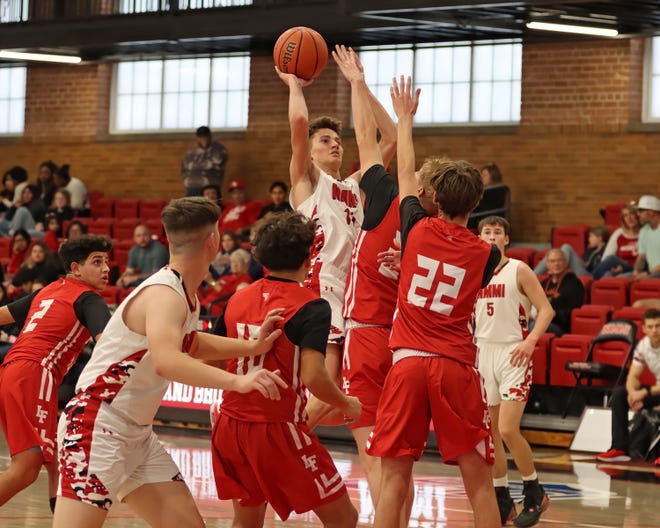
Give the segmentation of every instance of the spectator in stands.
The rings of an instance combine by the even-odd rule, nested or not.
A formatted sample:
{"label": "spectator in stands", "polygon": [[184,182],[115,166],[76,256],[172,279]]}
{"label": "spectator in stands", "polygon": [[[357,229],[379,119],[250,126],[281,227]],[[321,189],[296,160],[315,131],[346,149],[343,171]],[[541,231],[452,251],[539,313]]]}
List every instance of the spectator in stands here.
{"label": "spectator in stands", "polygon": [[261,207],[259,203],[255,201],[247,200],[245,188],[247,184],[240,180],[232,180],[228,186],[231,202],[223,212],[220,219],[220,231],[232,230],[238,233],[242,240],[248,240],[251,225],[257,220]]}
{"label": "spectator in stands", "polygon": [[52,204],[56,188],[54,181],[54,174],[57,169],[56,164],[49,160],[41,163],[39,167],[38,179],[37,180],[37,185],[39,193],[38,195],[46,207],[49,208]]}
{"label": "spectator in stands", "polygon": [[[660,310],[650,309],[643,314],[643,329],[645,337],[637,344],[627,377],[625,386],[620,386],[615,388],[610,401],[612,412],[611,428],[612,432],[612,442],[611,447],[608,451],[597,456],[598,460],[606,462],[625,461],[630,461],[628,427],[628,411],[638,413],[644,409],[651,410],[660,404]],[[655,385],[642,385],[640,379],[646,365],[657,380]]]}
{"label": "spectator in stands", "polygon": [[[570,326],[571,310],[582,305],[584,300],[584,286],[578,277],[568,267],[568,261],[560,248],[551,248],[547,254],[547,261],[548,275],[541,283],[548,299],[555,312],[555,316],[546,331],[559,336],[569,332]],[[533,327],[533,321],[529,326],[530,331]]]}
{"label": "spectator in stands", "polygon": [[227,298],[235,292],[253,281],[248,273],[251,256],[249,252],[243,249],[237,249],[230,255],[230,273],[216,280],[211,281],[208,287],[204,288],[200,293],[201,303],[207,310],[210,309],[212,316],[219,316],[224,305],[218,302],[211,304],[215,301]]}
{"label": "spectator in stands", "polygon": [[634,308],[652,308],[660,310],[660,298],[656,299],[657,298],[649,298],[645,299],[640,299],[634,302],[633,305]]}
{"label": "spectator in stands", "polygon": [[13,192],[12,202],[13,204],[16,200],[20,200],[23,190],[28,183],[28,173],[26,169],[21,166],[14,166],[5,173],[5,177],[11,178],[13,185],[12,184]]}
{"label": "spectator in stands", "polygon": [[68,220],[73,220],[75,213],[70,204],[71,202],[71,194],[65,189],[58,189],[54,194],[53,201],[48,211],[52,212],[56,214],[61,224]]}
{"label": "spectator in stands", "polygon": [[52,212],[46,214],[44,222],[45,228],[44,241],[51,251],[55,254],[58,252],[60,244],[60,238],[62,238],[62,226],[56,214]]}
{"label": "spectator in stands", "polygon": [[87,234],[88,230],[87,225],[79,220],[74,220],[69,223],[66,232],[66,240],[72,240],[80,237],[83,235]]}
{"label": "spectator in stands", "polygon": [[272,214],[277,213],[292,211],[291,206],[288,201],[288,187],[283,181],[275,181],[270,186],[269,191],[272,203],[264,206],[259,214],[258,218],[268,217]]}
{"label": "spectator in stands", "polygon": [[211,265],[212,269],[211,273],[215,279],[227,274],[230,272],[230,256],[233,252],[241,247],[241,240],[237,233],[230,230],[222,232],[220,249]]}
{"label": "spectator in stands", "polygon": [[14,233],[12,238],[11,255],[7,268],[7,273],[12,276],[18,272],[20,266],[28,255],[28,251],[31,241],[31,237],[27,231],[20,229]]}
{"label": "spectator in stands", "polygon": [[650,195],[643,195],[638,202],[638,209],[643,226],[640,230],[639,235],[639,253],[635,262],[632,276],[634,280],[639,280],[645,278],[656,278],[660,277],[660,201],[657,197]]}
{"label": "spectator in stands", "polygon": [[491,162],[483,166],[480,171],[483,184],[485,188],[495,185],[503,183],[503,179],[502,174],[499,168],[496,164]]}
{"label": "spectator in stands", "polygon": [[[570,244],[563,244],[560,248],[567,260],[569,268],[578,276],[591,276],[601,261],[602,256],[609,239],[609,230],[607,226],[603,225],[598,225],[590,228],[588,235],[588,244],[581,258]],[[542,275],[547,272],[546,255],[533,270],[538,275]]]}
{"label": "spectator in stands", "polygon": [[185,155],[182,162],[181,173],[185,190],[187,196],[202,196],[202,189],[208,185],[215,185],[219,190],[222,186],[228,154],[226,147],[218,141],[213,141],[210,129],[206,126],[197,128],[196,135],[197,145]]}
{"label": "spectator in stands", "polygon": [[128,255],[127,268],[117,281],[116,285],[120,287],[127,288],[133,287],[138,285],[147,278],[167,264],[169,260],[169,253],[166,247],[158,241],[152,238],[150,230],[146,225],[140,224],[134,229],[134,239],[135,245],[130,248]]}
{"label": "spectator in stands", "polygon": [[593,271],[593,278],[598,279],[604,276],[626,276],[632,273],[634,264],[638,254],[638,241],[640,226],[639,218],[636,207],[632,205],[625,205],[621,211],[621,227],[617,228],[611,235],[603,253],[603,257],[600,263]]}
{"label": "spectator in stands", "polygon": [[61,267],[55,257],[44,242],[38,241],[33,244],[31,248],[28,256],[12,279],[11,283],[14,288],[22,290],[22,293],[27,295],[56,280],[62,271]]}
{"label": "spectator in stands", "polygon": [[66,164],[58,168],[54,174],[54,180],[55,184],[58,189],[66,189],[70,195],[70,205],[78,216],[89,216],[90,212],[90,208],[87,190],[85,184],[78,178],[70,176],[70,166]]}
{"label": "spectator in stands", "polygon": [[[4,213],[12,206],[14,198],[16,184],[15,175],[13,171],[16,169],[23,169],[20,167],[15,167],[4,173],[2,182],[3,186],[2,191],[0,191],[0,213]],[[25,173],[25,177],[27,178],[27,173]]]}
{"label": "spectator in stands", "polygon": [[0,234],[4,235],[11,235],[19,229],[26,229],[32,236],[43,237],[43,222],[46,209],[42,201],[38,196],[39,191],[37,186],[33,184],[28,184],[22,190],[20,199],[15,198],[14,203],[10,209],[5,213],[5,217],[0,223]]}
{"label": "spectator in stands", "polygon": [[211,184],[205,186],[202,190],[202,196],[210,200],[216,204],[222,209],[223,207],[221,196],[221,191],[218,185]]}

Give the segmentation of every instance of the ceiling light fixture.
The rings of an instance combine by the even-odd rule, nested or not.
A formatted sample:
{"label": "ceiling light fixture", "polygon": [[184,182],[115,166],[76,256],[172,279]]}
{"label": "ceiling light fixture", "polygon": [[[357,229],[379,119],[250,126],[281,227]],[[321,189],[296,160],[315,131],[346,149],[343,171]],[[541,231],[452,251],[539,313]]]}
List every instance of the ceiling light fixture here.
{"label": "ceiling light fixture", "polygon": [[48,54],[38,53],[18,52],[7,50],[0,50],[0,59],[6,59],[30,61],[36,61],[60,63],[71,64],[77,64],[81,62],[81,58],[76,56],[66,55]]}
{"label": "ceiling light fixture", "polygon": [[533,29],[551,31],[599,36],[610,37],[616,37],[619,32],[615,29],[610,29],[588,26],[581,26],[540,22],[529,22],[526,25],[528,29]]}

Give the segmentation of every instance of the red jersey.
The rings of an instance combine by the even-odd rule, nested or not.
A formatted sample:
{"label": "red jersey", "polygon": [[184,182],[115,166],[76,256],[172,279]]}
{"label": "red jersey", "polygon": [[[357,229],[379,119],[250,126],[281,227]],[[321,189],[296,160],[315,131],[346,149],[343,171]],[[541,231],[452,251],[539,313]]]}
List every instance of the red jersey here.
{"label": "red jersey", "polygon": [[[344,318],[367,324],[391,326],[396,303],[399,277],[398,273],[378,263],[377,258],[379,253],[400,247],[400,220],[398,191],[393,181],[382,165],[375,165],[364,174],[361,185],[366,194],[366,207],[364,221],[353,249],[347,281],[343,314]],[[382,211],[375,216],[371,213],[375,208]]]}
{"label": "red jersey", "polygon": [[22,330],[16,341],[5,358],[5,363],[20,359],[34,361],[52,373],[55,384],[59,385],[90,337],[89,330],[81,323],[76,314],[74,304],[83,293],[96,290],[85,282],[72,278],[66,278],[57,280],[41,289],[33,299]]}
{"label": "red jersey", "polygon": [[395,351],[402,348],[444,356],[469,365],[476,365],[476,347],[473,340],[474,308],[476,299],[485,277],[489,280],[493,270],[486,270],[487,265],[495,267],[496,263],[491,265],[491,246],[477,237],[466,228],[438,218],[428,217],[415,197],[407,197],[401,203],[402,235],[403,242],[400,279],[397,310],[394,317],[390,348]]}
{"label": "red jersey", "polygon": [[[281,377],[289,386],[285,389],[280,388],[281,400],[268,400],[257,391],[243,394],[232,391],[224,391],[220,412],[238,420],[253,422],[283,422],[302,423],[306,421],[305,407],[307,402],[306,390],[300,378],[301,370],[300,351],[307,346],[324,352],[330,327],[330,305],[298,282],[279,279],[272,277],[260,280],[237,292],[229,300],[224,317],[227,337],[247,339],[256,337],[267,313],[274,308],[284,308],[283,334],[277,339],[270,351],[260,356],[231,359],[227,361],[227,372],[243,375],[259,369],[280,370]],[[306,317],[295,317],[303,311]],[[317,342],[312,345],[309,339]]]}
{"label": "red jersey", "polygon": [[262,207],[261,204],[255,201],[247,201],[241,205],[230,205],[223,211],[219,221],[219,229],[221,233],[227,230],[236,231],[251,226],[257,219]]}

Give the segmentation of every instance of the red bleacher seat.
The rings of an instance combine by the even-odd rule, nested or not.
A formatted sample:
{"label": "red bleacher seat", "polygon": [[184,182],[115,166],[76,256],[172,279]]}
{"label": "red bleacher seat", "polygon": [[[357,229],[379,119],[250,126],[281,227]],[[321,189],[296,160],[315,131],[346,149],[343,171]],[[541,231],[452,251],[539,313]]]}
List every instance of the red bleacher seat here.
{"label": "red bleacher seat", "polygon": [[590,301],[590,293],[591,283],[593,282],[593,278],[585,275],[586,276],[578,276],[578,278],[581,282],[583,286],[584,290],[584,297],[583,302],[587,305]]}
{"label": "red bleacher seat", "polygon": [[572,310],[571,315],[571,334],[576,334],[594,336],[599,332],[605,322],[609,320],[614,309],[614,306],[586,304],[578,308]]}
{"label": "red bleacher seat", "polygon": [[550,385],[557,386],[566,386],[571,387],[575,386],[575,378],[573,374],[565,369],[566,361],[581,361],[585,358],[592,339],[591,336],[567,334],[552,340],[550,347],[550,358],[549,381]]}
{"label": "red bleacher seat", "polygon": [[633,321],[637,326],[637,332],[636,336],[638,340],[644,337],[644,333],[642,327],[642,319],[643,315],[647,308],[634,308],[631,306],[625,306],[621,308],[616,310],[612,314],[612,319],[628,319]]}
{"label": "red bleacher seat", "polygon": [[559,226],[552,229],[551,239],[553,248],[558,248],[565,244],[570,244],[579,256],[583,255],[586,246],[587,234],[590,226],[583,224],[568,224],[570,225]]}
{"label": "red bleacher seat", "polygon": [[548,366],[551,341],[554,339],[555,335],[551,333],[544,333],[539,339],[536,344],[533,356],[532,379],[532,383],[536,385],[547,385],[549,371]]}
{"label": "red bleacher seat", "polygon": [[167,200],[159,199],[144,199],[139,201],[139,211],[140,217],[146,224],[146,220],[151,219],[156,219],[160,220],[162,210],[165,206],[167,204]]}
{"label": "red bleacher seat", "polygon": [[646,299],[660,299],[660,278],[648,278],[632,283],[630,287],[630,305],[634,304],[637,300]]}
{"label": "red bleacher seat", "polygon": [[[605,342],[594,344],[593,357],[593,361],[597,363],[602,363],[621,367],[626,360],[630,349],[630,344],[618,341],[609,341]],[[592,385],[612,385],[605,380],[594,379],[592,381]]]}
{"label": "red bleacher seat", "polygon": [[94,189],[95,190],[89,190],[87,194],[88,194],[88,200],[91,202],[98,199],[102,198],[104,196],[104,192],[102,190],[98,190]]}
{"label": "red bleacher seat", "polygon": [[122,240],[114,242],[113,253],[113,260],[116,261],[120,269],[120,273],[124,273],[123,272],[127,264],[129,249],[134,245],[134,241],[132,239],[128,240]]}
{"label": "red bleacher seat", "polygon": [[115,222],[115,218],[86,218],[82,220],[87,226],[89,234],[103,235],[112,238],[113,234],[113,225]]}
{"label": "red bleacher seat", "polygon": [[545,250],[536,251],[533,256],[532,259],[532,266],[533,270],[540,262],[545,256],[548,250],[544,249]]}
{"label": "red bleacher seat", "polygon": [[115,201],[115,218],[134,218],[139,216],[138,212],[139,206],[139,199],[119,199]]}
{"label": "red bleacher seat", "polygon": [[505,250],[505,255],[510,258],[518,259],[524,262],[530,266],[532,266],[534,256],[536,252],[535,248],[523,247],[511,247]]}
{"label": "red bleacher seat", "polygon": [[134,234],[135,227],[140,223],[140,219],[136,217],[128,217],[124,218],[117,218],[113,227],[114,237],[120,240],[125,240],[132,239]]}
{"label": "red bleacher seat", "polygon": [[94,218],[105,217],[114,217],[114,206],[115,200],[112,198],[105,198],[101,197],[94,201],[90,201],[91,216]]}
{"label": "red bleacher seat", "polygon": [[627,204],[624,202],[616,202],[618,203],[607,204],[603,210],[604,222],[606,225],[611,226],[616,228],[620,227],[621,223],[621,213],[622,207]]}
{"label": "red bleacher seat", "polygon": [[118,303],[118,299],[120,288],[116,286],[108,285],[105,289],[100,292],[102,297],[106,302],[110,308],[116,307]]}
{"label": "red bleacher seat", "polygon": [[11,258],[11,252],[12,238],[10,237],[0,237],[0,258]]}
{"label": "red bleacher seat", "polygon": [[590,300],[591,304],[612,305],[616,310],[624,306],[628,305],[628,290],[631,279],[624,277],[606,277],[592,282],[590,292]]}
{"label": "red bleacher seat", "polygon": [[164,227],[160,219],[161,218],[151,218],[143,221],[144,225],[148,227],[152,235],[152,236],[156,236],[161,243],[166,239],[165,234]]}

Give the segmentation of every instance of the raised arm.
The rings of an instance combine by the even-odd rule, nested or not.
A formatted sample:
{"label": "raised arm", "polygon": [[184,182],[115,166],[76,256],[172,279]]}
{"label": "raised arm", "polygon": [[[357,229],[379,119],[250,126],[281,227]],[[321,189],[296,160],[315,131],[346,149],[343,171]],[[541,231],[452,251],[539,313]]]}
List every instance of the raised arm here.
{"label": "raised arm", "polygon": [[312,81],[305,81],[292,74],[282,73],[276,66],[276,71],[281,80],[289,87],[289,107],[288,111],[291,135],[292,156],[290,166],[290,179],[294,206],[298,205],[313,194],[316,181],[318,177],[318,170],[312,162],[309,147],[309,138],[308,127],[309,119],[307,107],[302,88],[309,85]]}
{"label": "raised arm", "polygon": [[407,196],[417,196],[418,184],[415,177],[415,156],[412,133],[413,120],[419,101],[420,88],[412,94],[412,81],[410,77],[401,76],[398,82],[395,77],[390,91],[395,112],[398,118],[397,135],[397,149],[399,189],[399,195],[401,200]]}

